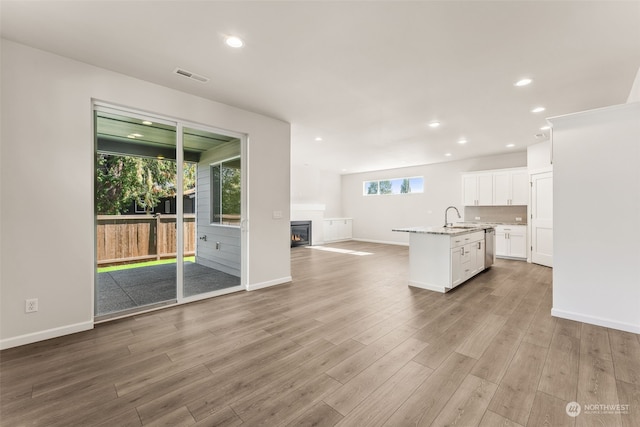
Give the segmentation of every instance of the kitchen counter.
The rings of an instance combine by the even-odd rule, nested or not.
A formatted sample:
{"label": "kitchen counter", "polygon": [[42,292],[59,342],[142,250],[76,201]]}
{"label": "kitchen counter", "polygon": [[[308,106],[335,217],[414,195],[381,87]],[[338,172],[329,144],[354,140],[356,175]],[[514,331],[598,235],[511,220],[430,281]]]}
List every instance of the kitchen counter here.
{"label": "kitchen counter", "polygon": [[475,224],[471,225],[464,225],[463,228],[457,227],[430,227],[426,226],[391,229],[395,232],[403,232],[423,234],[437,234],[442,235],[457,236],[472,233],[478,231],[494,228],[494,225],[482,224]]}

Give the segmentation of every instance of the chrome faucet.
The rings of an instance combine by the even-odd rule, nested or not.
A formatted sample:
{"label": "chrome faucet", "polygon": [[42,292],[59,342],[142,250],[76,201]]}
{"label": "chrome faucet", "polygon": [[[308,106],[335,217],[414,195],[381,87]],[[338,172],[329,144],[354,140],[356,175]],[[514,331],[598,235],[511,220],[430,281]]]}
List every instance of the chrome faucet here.
{"label": "chrome faucet", "polygon": [[453,206],[449,206],[445,211],[445,223],[444,227],[452,226],[454,224],[452,223],[448,223],[447,218],[448,211],[449,209],[453,209],[455,210],[460,220],[461,216],[457,208]]}

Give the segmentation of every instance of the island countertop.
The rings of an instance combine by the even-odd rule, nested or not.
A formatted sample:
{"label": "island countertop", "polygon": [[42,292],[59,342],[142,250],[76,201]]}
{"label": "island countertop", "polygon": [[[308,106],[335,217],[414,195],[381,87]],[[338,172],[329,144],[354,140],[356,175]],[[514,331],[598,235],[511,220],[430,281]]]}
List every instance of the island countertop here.
{"label": "island countertop", "polygon": [[425,226],[401,228],[395,228],[391,231],[398,232],[404,232],[422,234],[435,234],[455,236],[467,234],[488,229],[494,226],[482,225],[478,224],[473,226],[455,227],[441,227]]}

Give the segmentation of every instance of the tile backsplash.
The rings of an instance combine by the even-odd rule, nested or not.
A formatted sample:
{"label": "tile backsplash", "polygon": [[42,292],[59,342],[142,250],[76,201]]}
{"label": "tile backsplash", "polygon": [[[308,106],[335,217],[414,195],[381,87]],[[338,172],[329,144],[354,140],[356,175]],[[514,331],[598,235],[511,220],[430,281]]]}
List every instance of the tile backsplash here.
{"label": "tile backsplash", "polygon": [[527,206],[464,206],[464,220],[467,222],[491,222],[522,223],[523,225],[527,224]]}

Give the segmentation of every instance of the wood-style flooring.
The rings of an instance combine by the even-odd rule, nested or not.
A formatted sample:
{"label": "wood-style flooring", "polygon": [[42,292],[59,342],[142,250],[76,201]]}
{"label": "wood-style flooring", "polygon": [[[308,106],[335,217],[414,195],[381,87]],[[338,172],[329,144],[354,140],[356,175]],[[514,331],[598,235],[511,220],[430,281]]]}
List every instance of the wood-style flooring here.
{"label": "wood-style flooring", "polygon": [[[551,269],[523,262],[503,260],[450,293],[442,294],[408,287],[408,247],[353,242],[346,242],[330,246],[369,254],[327,252],[303,247],[292,249],[292,283],[252,292],[243,292],[98,325],[94,330],[3,351],[0,355],[1,426],[329,426],[640,426],[640,343],[638,335],[551,317]],[[566,414],[567,403],[578,402],[582,412],[574,418]]]}

